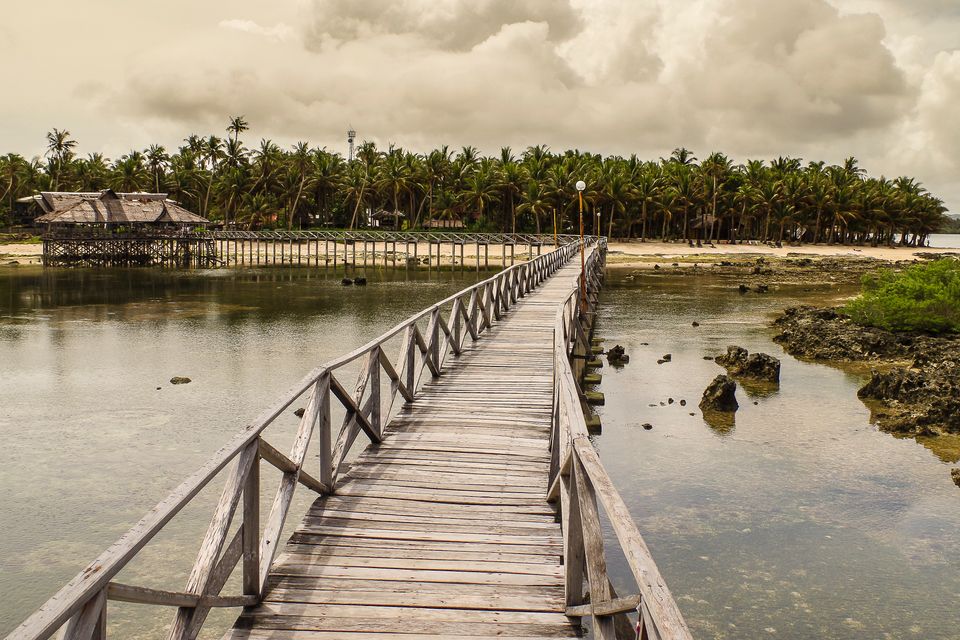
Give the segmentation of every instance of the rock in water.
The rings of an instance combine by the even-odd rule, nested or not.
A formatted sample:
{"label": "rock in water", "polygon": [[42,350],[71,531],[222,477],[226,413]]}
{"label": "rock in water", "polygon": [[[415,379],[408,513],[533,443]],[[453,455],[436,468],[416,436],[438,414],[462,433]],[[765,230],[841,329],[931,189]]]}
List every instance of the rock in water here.
{"label": "rock in water", "polygon": [[305,408],[301,407],[302,408],[299,408],[294,411],[294,415],[298,418],[302,418],[305,413]]}
{"label": "rock in water", "polygon": [[951,476],[955,484],[960,488],[960,468],[952,468],[951,471]]}
{"label": "rock in water", "polygon": [[705,411],[734,412],[740,407],[735,396],[737,386],[735,381],[728,376],[724,375],[718,375],[707,387],[699,404],[700,408]]}
{"label": "rock in water", "polygon": [[343,278],[341,281],[341,285],[345,286],[349,286],[353,284],[353,280],[349,278]]}
{"label": "rock in water", "polygon": [[176,385],[187,384],[191,382],[191,379],[187,377],[176,376],[170,379],[170,384]]}
{"label": "rock in water", "polygon": [[728,346],[727,354],[716,357],[715,361],[726,368],[730,375],[758,380],[773,383],[779,383],[780,373],[780,360],[764,353],[757,353],[751,354],[745,349],[735,345]]}
{"label": "rock in water", "polygon": [[744,362],[750,353],[747,350],[741,347],[734,345],[727,346],[727,354],[715,357],[715,362],[723,366],[728,368]]}
{"label": "rock in water", "polygon": [[359,286],[365,286],[367,283],[367,279],[364,277],[358,277],[353,280],[354,285]]}
{"label": "rock in water", "polygon": [[619,345],[616,345],[609,349],[606,354],[609,362],[612,365],[622,365],[629,362],[629,356],[625,354],[625,350],[623,346]]}
{"label": "rock in water", "polygon": [[672,360],[672,354],[669,353],[662,356],[662,360],[665,362],[671,362]]}

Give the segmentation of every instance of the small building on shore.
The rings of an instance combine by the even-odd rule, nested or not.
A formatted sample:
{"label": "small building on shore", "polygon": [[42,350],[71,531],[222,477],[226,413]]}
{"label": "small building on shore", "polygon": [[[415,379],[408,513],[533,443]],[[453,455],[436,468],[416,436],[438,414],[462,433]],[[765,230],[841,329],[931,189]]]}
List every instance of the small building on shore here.
{"label": "small building on shore", "polygon": [[34,201],[43,212],[35,220],[35,224],[60,227],[75,226],[87,227],[94,226],[110,231],[122,228],[125,232],[164,231],[171,231],[210,226],[210,221],[185,209],[162,193],[118,193],[108,189],[100,192],[44,192],[26,199]]}
{"label": "small building on shore", "polygon": [[211,266],[217,262],[214,242],[206,231],[210,221],[185,209],[162,193],[117,193],[110,189],[99,192],[44,192],[30,198],[43,211],[34,221],[36,225],[47,227],[43,237],[43,263],[49,266]]}

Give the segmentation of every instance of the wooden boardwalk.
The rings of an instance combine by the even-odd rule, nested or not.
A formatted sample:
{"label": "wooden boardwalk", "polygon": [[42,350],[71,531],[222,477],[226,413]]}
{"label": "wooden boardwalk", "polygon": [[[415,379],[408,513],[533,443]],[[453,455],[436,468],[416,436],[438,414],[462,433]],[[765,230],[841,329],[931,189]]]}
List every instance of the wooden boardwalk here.
{"label": "wooden boardwalk", "polygon": [[275,563],[263,603],[244,612],[227,639],[305,639],[395,637],[398,632],[432,638],[479,637],[575,637],[582,627],[565,615],[562,531],[546,498],[550,461],[549,446],[553,397],[553,338],[556,310],[575,285],[580,266],[571,262],[510,310],[483,338],[467,347],[442,376],[424,385],[415,403],[406,405],[385,431],[381,444],[369,444],[338,483],[335,495],[318,497]]}
{"label": "wooden boardwalk", "polygon": [[[196,640],[213,608],[242,609],[226,640],[331,640],[486,638],[576,637],[582,635],[581,620],[588,617],[597,640],[691,640],[690,632],[627,508],[588,438],[581,374],[593,355],[591,328],[603,276],[605,241],[594,237],[585,246],[575,241],[499,272],[419,312],[357,349],[315,368],[253,420],[10,634],[7,640],[105,640],[109,633],[127,637],[131,630],[107,623],[110,601],[173,609],[168,640]],[[120,572],[216,477],[226,480],[184,587],[122,583]],[[603,512],[633,579],[619,595],[607,574]],[[297,486],[318,495],[284,546],[281,541]],[[269,512],[262,512],[262,472],[281,472]],[[266,437],[294,422],[298,425],[288,454],[277,449]],[[352,460],[350,449],[361,434],[369,444]],[[343,382],[355,372],[357,383],[349,390]]]}

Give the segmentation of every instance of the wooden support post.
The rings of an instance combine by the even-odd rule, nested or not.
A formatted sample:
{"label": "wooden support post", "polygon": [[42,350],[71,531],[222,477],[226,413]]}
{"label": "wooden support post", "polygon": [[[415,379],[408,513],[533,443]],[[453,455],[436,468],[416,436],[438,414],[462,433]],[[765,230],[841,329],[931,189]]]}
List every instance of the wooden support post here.
{"label": "wooden support post", "polygon": [[67,624],[62,636],[62,640],[106,640],[106,590],[104,589],[92,598]]}
{"label": "wooden support post", "polygon": [[332,458],[333,450],[330,393],[330,376],[328,372],[319,380],[316,391],[319,405],[318,416],[319,473],[319,481],[328,487],[333,487],[333,465]]}
{"label": "wooden support post", "polygon": [[[242,507],[243,511],[242,548],[242,588],[245,595],[260,595],[259,574],[260,498],[260,457],[258,452],[253,461],[243,489]],[[257,446],[259,452],[259,442]]]}

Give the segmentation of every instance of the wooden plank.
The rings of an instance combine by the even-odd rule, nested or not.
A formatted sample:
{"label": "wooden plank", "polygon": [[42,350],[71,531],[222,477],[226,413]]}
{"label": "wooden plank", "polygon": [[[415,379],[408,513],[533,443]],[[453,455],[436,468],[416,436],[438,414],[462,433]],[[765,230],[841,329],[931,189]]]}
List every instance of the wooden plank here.
{"label": "wooden plank", "polygon": [[295,463],[264,440],[260,439],[260,453],[261,457],[282,472],[289,474],[296,474],[299,483],[320,494],[329,493],[329,487],[298,467]]}
{"label": "wooden plank", "polygon": [[303,618],[368,618],[372,620],[396,619],[396,623],[411,620],[423,621],[480,622],[507,624],[546,624],[570,626],[570,622],[564,614],[555,612],[452,609],[448,607],[420,607],[368,605],[360,606],[333,606],[318,604],[275,602],[268,602],[249,611],[249,617],[280,616]]}
{"label": "wooden plank", "polygon": [[[462,585],[470,588],[463,594],[452,593],[448,585],[435,585],[438,589],[434,591],[420,587],[426,583],[388,583],[379,581],[368,584],[367,590],[325,589],[287,589],[278,587],[271,590],[267,602],[298,602],[314,604],[380,606],[426,607],[494,611],[555,612],[563,609],[562,594],[557,592],[539,591],[528,593],[517,592],[515,587],[508,591],[501,585],[494,585],[491,591],[479,591],[479,585]],[[408,590],[401,590],[387,585],[415,585]]]}
{"label": "wooden plank", "polygon": [[[308,528],[309,535],[338,536],[348,536],[360,538],[372,538],[388,540],[405,540],[491,543],[506,545],[534,545],[555,546],[558,552],[562,544],[559,534],[554,536],[508,535],[458,532],[432,531],[409,531],[389,529],[379,529],[359,528],[344,526],[333,527],[325,526],[312,526]],[[304,533],[304,529],[298,529],[296,533]]]}
{"label": "wooden plank", "polygon": [[[223,640],[374,640],[383,640],[383,630],[372,633],[355,632],[331,631],[278,630],[272,629],[233,629],[223,636]],[[402,640],[452,640],[456,638],[469,637],[473,640],[528,640],[529,636],[521,636],[500,634],[490,635],[478,635],[472,632],[467,633],[465,629],[463,633],[442,634],[406,633],[394,631],[392,633]],[[568,637],[579,637],[574,634]]]}
{"label": "wooden plank", "polygon": [[383,542],[383,538],[350,536],[322,535],[309,533],[295,532],[289,541],[294,545],[306,545],[313,546],[336,555],[345,547],[366,549],[387,547],[400,550],[430,550],[443,551],[464,550],[470,552],[511,555],[540,555],[548,557],[551,562],[559,562],[562,549],[557,547],[548,547],[538,544],[513,544],[505,545],[495,541],[473,541],[436,539],[430,540],[422,540],[412,536],[407,539],[391,538],[388,546]]}
{"label": "wooden plank", "polygon": [[[412,634],[420,633],[427,634],[456,635],[457,637],[514,635],[525,637],[571,637],[576,633],[575,628],[566,620],[552,624],[446,621],[427,620],[416,618],[404,618],[393,622],[403,626],[405,632]],[[305,616],[260,616],[244,615],[238,621],[236,627],[242,627],[248,625],[259,630],[287,630],[382,633],[385,625],[390,625],[391,619],[381,620],[366,618],[325,618]]]}
{"label": "wooden plank", "polygon": [[566,615],[572,617],[589,616],[587,615],[607,616],[616,614],[636,611],[640,604],[640,594],[631,596],[614,598],[613,600],[608,601],[568,607],[566,609]]}
{"label": "wooden plank", "polygon": [[409,558],[338,556],[311,554],[285,553],[275,565],[279,567],[362,567],[384,569],[415,569],[420,570],[523,574],[527,575],[562,576],[564,571],[558,564],[536,563],[528,563],[488,560]]}
{"label": "wooden plank", "polygon": [[201,606],[210,607],[239,607],[256,605],[260,599],[256,594],[237,596],[200,596],[183,592],[176,592],[123,584],[112,581],[108,586],[107,595],[108,600],[132,603],[164,606],[193,607]]}

